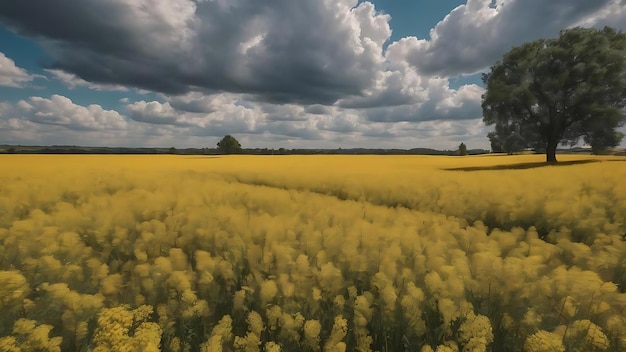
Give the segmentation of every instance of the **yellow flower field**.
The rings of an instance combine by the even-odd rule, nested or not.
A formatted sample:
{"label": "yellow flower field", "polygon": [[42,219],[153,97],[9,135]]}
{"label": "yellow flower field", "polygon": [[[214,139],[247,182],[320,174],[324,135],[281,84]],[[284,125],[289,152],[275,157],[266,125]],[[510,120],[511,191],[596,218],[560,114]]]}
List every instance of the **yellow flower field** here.
{"label": "yellow flower field", "polygon": [[0,351],[464,351],[592,351],[626,351],[626,158],[559,155],[560,165],[535,167],[545,159],[543,155],[450,157],[398,156],[121,156],[0,155]]}

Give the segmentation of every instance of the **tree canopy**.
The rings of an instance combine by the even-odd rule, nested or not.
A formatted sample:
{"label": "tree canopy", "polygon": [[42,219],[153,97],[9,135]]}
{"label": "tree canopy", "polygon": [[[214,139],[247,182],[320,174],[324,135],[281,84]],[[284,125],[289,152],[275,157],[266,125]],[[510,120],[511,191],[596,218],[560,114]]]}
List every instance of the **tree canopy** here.
{"label": "tree canopy", "polygon": [[225,135],[217,144],[218,148],[221,153],[227,154],[231,154],[240,153],[242,149],[241,145],[240,144],[237,140],[237,139],[230,135]]}
{"label": "tree canopy", "polygon": [[467,146],[463,143],[462,143],[459,145],[458,152],[460,156],[464,156],[468,154]]}
{"label": "tree canopy", "polygon": [[575,145],[581,138],[597,151],[618,145],[624,136],[615,129],[624,123],[626,102],[626,35],[608,27],[601,30],[578,27],[561,31],[559,38],[536,40],[512,49],[483,76],[486,89],[482,103],[484,122],[488,125],[495,125],[495,131],[488,136],[493,144],[508,152],[528,147],[546,151],[546,162],[556,162],[556,150],[559,144]]}

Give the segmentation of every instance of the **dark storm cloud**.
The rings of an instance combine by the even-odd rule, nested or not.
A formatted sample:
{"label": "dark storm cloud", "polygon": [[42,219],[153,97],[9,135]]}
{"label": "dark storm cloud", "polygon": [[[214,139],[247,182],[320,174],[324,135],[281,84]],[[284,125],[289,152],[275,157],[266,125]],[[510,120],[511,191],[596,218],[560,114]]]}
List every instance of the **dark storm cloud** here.
{"label": "dark storm cloud", "polygon": [[279,0],[257,1],[127,0],[113,1],[87,0],[3,0],[0,4],[0,21],[22,34],[37,40],[54,60],[53,68],[64,70],[90,82],[127,85],[170,94],[181,94],[193,90],[207,90],[251,94],[261,101],[277,103],[330,104],[347,95],[357,95],[370,85],[382,54],[381,36],[387,39],[390,32],[387,26],[366,38],[367,31],[355,31],[363,21],[379,21],[370,4],[358,5],[372,10],[370,17],[357,16],[349,10],[357,1],[301,1]]}

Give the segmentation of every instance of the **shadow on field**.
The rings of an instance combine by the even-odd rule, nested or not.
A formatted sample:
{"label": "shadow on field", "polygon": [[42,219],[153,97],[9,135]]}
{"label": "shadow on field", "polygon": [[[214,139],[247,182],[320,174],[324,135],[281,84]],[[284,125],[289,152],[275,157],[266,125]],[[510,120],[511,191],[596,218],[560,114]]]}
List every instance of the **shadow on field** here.
{"label": "shadow on field", "polygon": [[565,161],[559,162],[555,164],[550,164],[545,162],[541,162],[523,163],[502,165],[484,166],[469,167],[451,168],[443,169],[449,171],[475,171],[498,170],[516,170],[537,168],[551,166],[567,166],[590,163],[599,162],[599,160],[575,160],[573,161]]}
{"label": "shadow on field", "polygon": [[191,156],[186,159],[208,159],[221,158],[221,156]]}

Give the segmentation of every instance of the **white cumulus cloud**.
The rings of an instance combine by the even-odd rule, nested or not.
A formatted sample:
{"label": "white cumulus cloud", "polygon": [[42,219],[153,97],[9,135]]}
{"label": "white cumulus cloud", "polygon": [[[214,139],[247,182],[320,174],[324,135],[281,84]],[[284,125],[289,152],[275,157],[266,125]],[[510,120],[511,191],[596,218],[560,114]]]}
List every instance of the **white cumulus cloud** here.
{"label": "white cumulus cloud", "polygon": [[103,84],[92,83],[82,79],[74,74],[65,72],[61,70],[55,69],[44,69],[48,74],[52,75],[53,78],[58,80],[65,84],[68,88],[73,89],[79,87],[85,87],[93,90],[100,91],[126,91],[130,90],[126,87],[121,85]]}
{"label": "white cumulus cloud", "polygon": [[0,86],[4,86],[17,88],[21,88],[27,83],[31,82],[36,76],[30,74],[24,69],[16,66],[15,62],[11,59],[7,57],[4,53],[0,52]]}
{"label": "white cumulus cloud", "polygon": [[105,110],[99,105],[94,104],[87,106],[78,105],[72,102],[69,98],[59,95],[54,95],[49,99],[38,97],[31,97],[13,104],[4,103],[5,108],[0,111],[0,117],[6,120],[19,119],[30,122],[45,125],[52,125],[61,126],[71,130],[82,131],[109,130],[121,130],[126,128],[127,124],[126,119],[116,111],[110,110]]}
{"label": "white cumulus cloud", "polygon": [[551,1],[531,0],[468,0],[466,4],[459,6],[453,10],[431,30],[429,39],[418,39],[414,37],[408,37],[391,44],[388,50],[388,56],[397,61],[405,60],[418,69],[421,74],[445,77],[471,74],[485,70],[514,46],[536,39],[557,36],[560,30],[584,23],[589,25],[600,26],[614,24],[620,21],[622,28],[626,22],[624,14],[625,5],[623,1],[607,0],[555,0]]}

